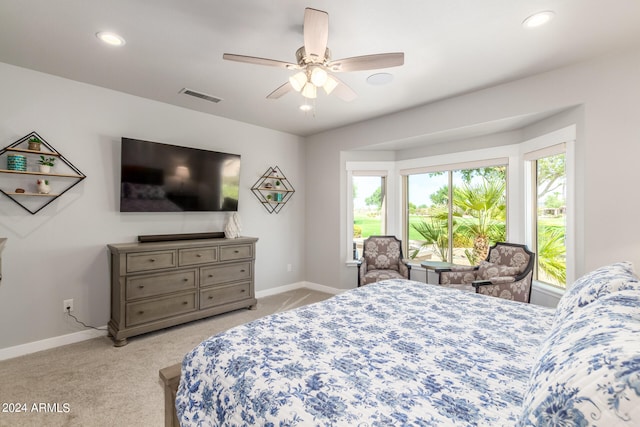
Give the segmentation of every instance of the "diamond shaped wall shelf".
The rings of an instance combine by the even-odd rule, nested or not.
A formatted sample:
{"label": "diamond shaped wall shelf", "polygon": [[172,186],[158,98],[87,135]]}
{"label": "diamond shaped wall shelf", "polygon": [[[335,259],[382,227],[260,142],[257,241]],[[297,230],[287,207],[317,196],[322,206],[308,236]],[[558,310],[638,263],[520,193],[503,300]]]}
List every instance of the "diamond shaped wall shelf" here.
{"label": "diamond shaped wall shelf", "polygon": [[[35,214],[87,177],[39,135],[34,131],[25,136],[0,151],[0,191],[31,214]],[[54,165],[52,170],[41,170],[39,166],[40,160],[51,160]],[[31,142],[37,139],[40,143]]]}
{"label": "diamond shaped wall shelf", "polygon": [[279,213],[292,196],[295,190],[291,184],[279,168],[277,166],[273,167],[269,167],[265,173],[261,176],[251,189],[258,199],[269,213]]}

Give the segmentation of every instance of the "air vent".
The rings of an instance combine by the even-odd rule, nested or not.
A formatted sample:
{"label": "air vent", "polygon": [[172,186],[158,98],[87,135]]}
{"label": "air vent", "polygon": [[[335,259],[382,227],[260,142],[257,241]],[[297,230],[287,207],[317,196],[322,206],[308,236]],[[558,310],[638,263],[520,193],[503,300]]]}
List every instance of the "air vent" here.
{"label": "air vent", "polygon": [[214,96],[195,91],[187,88],[183,88],[180,92],[181,93],[202,99],[208,101],[215,103],[219,103],[222,99]]}

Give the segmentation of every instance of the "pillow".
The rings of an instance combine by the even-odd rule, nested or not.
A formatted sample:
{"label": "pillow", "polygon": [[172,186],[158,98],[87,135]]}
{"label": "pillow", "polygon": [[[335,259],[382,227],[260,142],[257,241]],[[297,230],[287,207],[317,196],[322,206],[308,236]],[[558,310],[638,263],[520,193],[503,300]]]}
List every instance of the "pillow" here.
{"label": "pillow", "polygon": [[601,267],[581,277],[564,293],[557,306],[556,317],[559,321],[570,314],[576,309],[585,306],[603,296],[617,291],[629,289],[634,290],[640,290],[640,284],[637,277],[634,273],[632,263],[628,262],[621,262],[610,265]]}
{"label": "pillow", "polygon": [[519,267],[512,267],[504,265],[496,264],[489,262],[485,261],[481,261],[478,268],[477,275],[477,279],[486,280],[497,277],[512,276],[516,276],[519,272]]}
{"label": "pillow", "polygon": [[565,321],[555,325],[542,347],[532,370],[527,390],[523,398],[523,410],[518,426],[622,426],[640,425],[640,311],[640,290],[622,290],[601,297],[582,308],[579,316],[570,316]]}

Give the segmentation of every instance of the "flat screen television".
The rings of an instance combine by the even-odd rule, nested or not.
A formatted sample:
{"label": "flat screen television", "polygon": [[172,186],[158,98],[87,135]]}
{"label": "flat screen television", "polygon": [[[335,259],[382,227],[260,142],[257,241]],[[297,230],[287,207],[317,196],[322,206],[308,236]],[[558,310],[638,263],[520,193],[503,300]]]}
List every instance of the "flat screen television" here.
{"label": "flat screen television", "polygon": [[120,212],[128,212],[237,211],[240,174],[240,155],[172,145],[123,137],[121,143],[121,163]]}

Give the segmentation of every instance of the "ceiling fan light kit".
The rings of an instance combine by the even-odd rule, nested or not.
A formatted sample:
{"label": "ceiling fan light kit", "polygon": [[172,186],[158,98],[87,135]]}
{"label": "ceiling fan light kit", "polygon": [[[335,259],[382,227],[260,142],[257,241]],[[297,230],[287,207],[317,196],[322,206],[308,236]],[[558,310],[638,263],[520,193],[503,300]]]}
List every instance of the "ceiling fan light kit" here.
{"label": "ceiling fan light kit", "polygon": [[327,81],[328,77],[328,73],[324,69],[319,66],[311,67],[310,80],[313,84],[317,87],[323,87]]}
{"label": "ceiling fan light kit", "polygon": [[306,97],[304,98],[315,99],[317,96],[317,88],[311,83],[307,82],[304,86],[301,92],[302,96]]}
{"label": "ceiling fan light kit", "polygon": [[299,72],[289,77],[289,81],[293,89],[298,92],[301,91],[307,82],[307,76],[305,72]]}
{"label": "ceiling fan light kit", "polygon": [[351,101],[357,97],[356,93],[347,85],[331,73],[368,70],[400,66],[404,64],[404,52],[377,54],[346,58],[332,62],[330,50],[327,46],[328,38],[328,16],[327,12],[306,7],[304,16],[303,29],[304,45],[296,50],[296,64],[277,60],[225,53],[223,59],[232,61],[284,68],[288,70],[297,71],[297,73],[289,77],[288,81],[267,95],[267,99],[278,99],[292,90],[300,93],[305,98],[314,100],[317,96],[317,88],[323,88],[327,95],[334,93],[339,98],[345,101]]}

